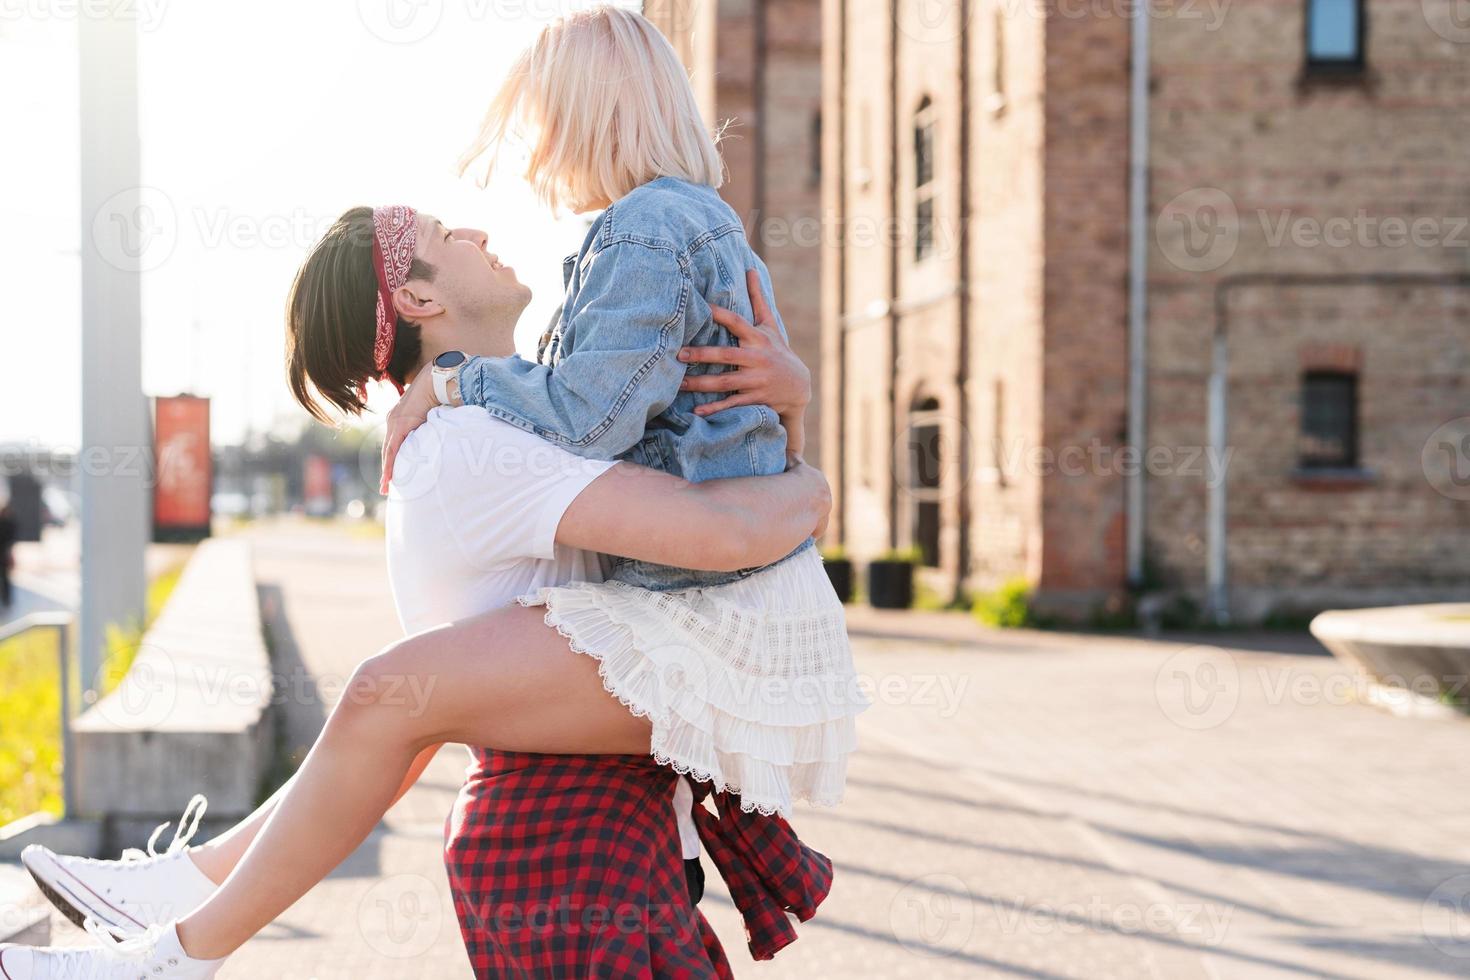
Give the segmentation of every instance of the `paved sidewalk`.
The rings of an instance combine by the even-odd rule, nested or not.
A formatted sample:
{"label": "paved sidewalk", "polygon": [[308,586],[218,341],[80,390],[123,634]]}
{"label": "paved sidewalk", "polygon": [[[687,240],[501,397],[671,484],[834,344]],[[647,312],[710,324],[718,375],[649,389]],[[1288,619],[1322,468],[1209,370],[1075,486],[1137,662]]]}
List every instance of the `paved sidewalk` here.
{"label": "paved sidewalk", "polygon": [[[965,617],[920,614],[886,617],[854,609],[851,618],[861,672],[878,701],[860,723],[864,747],[853,762],[848,799],[839,809],[800,811],[794,823],[838,867],[834,893],[799,941],[770,963],[751,964],[737,916],[714,876],[704,905],[742,977],[946,978],[1426,978],[1470,975],[1469,722],[1398,719],[1357,703],[1353,678],[1302,638],[1222,636],[1162,641],[981,630]],[[427,775],[344,867],[242,951],[223,973],[224,978],[456,978],[468,976],[440,859],[442,824],[463,772],[460,750],[445,749]],[[293,660],[327,692],[358,662],[397,635],[379,541],[294,523],[252,532],[267,601],[292,627],[276,654],[291,677]],[[299,698],[290,723],[293,742],[308,745],[330,699]]]}

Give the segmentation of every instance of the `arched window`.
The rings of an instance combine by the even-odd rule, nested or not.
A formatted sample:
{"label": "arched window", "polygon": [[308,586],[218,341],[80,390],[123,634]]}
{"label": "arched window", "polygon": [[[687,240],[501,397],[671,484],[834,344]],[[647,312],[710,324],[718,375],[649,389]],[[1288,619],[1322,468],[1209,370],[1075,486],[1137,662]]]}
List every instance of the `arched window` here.
{"label": "arched window", "polygon": [[942,445],[940,404],[933,398],[916,399],[910,412],[909,427],[909,446],[908,487],[912,508],[911,542],[920,552],[922,565],[936,568],[940,563]]}
{"label": "arched window", "polygon": [[936,244],[935,219],[936,111],[931,99],[926,95],[921,101],[915,113],[913,122],[915,214],[915,261],[922,261],[934,253]]}

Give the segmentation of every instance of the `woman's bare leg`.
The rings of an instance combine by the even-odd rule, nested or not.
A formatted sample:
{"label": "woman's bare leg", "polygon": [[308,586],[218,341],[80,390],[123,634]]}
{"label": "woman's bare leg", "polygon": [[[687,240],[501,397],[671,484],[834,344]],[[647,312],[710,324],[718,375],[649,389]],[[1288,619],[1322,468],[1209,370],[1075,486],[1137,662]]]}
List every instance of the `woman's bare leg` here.
{"label": "woman's bare leg", "polygon": [[[271,814],[296,778],[295,774],[246,818],[205,843],[189,849],[189,856],[202,873],[216,884],[222,884],[240,860]],[[441,745],[432,745],[419,752],[389,806],[397,802],[414,784],[438,751]]]}
{"label": "woman's bare leg", "polygon": [[360,666],[303,765],[274,806],[243,857],[214,896],[178,924],[180,939],[190,956],[208,959],[228,955],[294,903],[356,848],[381,819],[415,757],[428,746],[448,741],[489,746],[506,751],[625,754],[649,752],[650,726],[604,692],[594,659],[570,650],[565,639],[544,624],[540,611],[516,606],[407,638]]}

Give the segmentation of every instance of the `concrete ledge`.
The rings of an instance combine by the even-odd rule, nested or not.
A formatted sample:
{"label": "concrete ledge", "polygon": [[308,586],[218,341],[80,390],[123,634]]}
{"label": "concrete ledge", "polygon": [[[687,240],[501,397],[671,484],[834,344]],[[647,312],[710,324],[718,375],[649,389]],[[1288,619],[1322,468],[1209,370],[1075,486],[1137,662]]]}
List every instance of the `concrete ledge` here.
{"label": "concrete ledge", "polygon": [[1407,692],[1420,700],[1438,701],[1442,694],[1461,702],[1470,697],[1470,603],[1446,603],[1438,604],[1327,611],[1314,618],[1310,627],[1312,634],[1337,657],[1358,667],[1368,678],[1387,689]]}
{"label": "concrete ledge", "polygon": [[40,844],[56,852],[86,857],[96,857],[102,854],[102,823],[96,820],[60,819],[51,814],[37,813],[0,827],[0,861],[18,861],[21,851],[30,844]]}
{"label": "concrete ledge", "polygon": [[16,865],[0,865],[0,943],[9,942],[31,945],[44,945],[50,942],[50,910],[35,888],[28,874]]}
{"label": "concrete ledge", "polygon": [[197,548],[167,605],[145,636],[132,668],[116,689],[75,721],[78,809],[81,816],[106,819],[110,824],[143,825],[176,819],[194,792],[208,796],[210,817],[235,819],[252,811],[261,776],[270,764],[271,742],[267,713],[272,694],[270,663],[262,631],[249,545],[237,539],[211,539]]}

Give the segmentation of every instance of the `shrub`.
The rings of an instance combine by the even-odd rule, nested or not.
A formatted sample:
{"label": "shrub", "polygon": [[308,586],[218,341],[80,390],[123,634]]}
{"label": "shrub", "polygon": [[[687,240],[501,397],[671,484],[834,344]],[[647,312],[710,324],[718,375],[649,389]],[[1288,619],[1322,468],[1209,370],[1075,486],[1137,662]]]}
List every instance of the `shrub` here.
{"label": "shrub", "polygon": [[981,623],[989,626],[1003,628],[1018,628],[1037,625],[1031,606],[1032,588],[1026,579],[1018,577],[1006,581],[997,590],[977,596],[971,611]]}

